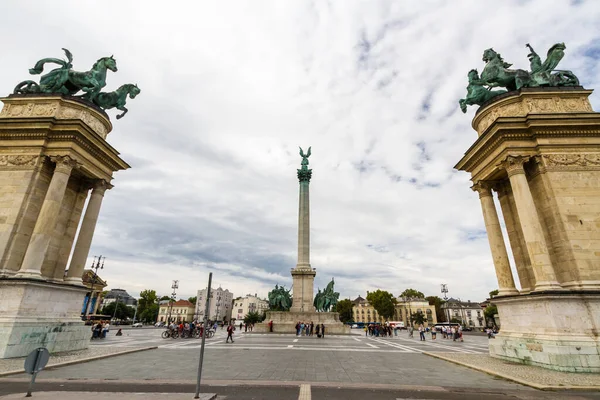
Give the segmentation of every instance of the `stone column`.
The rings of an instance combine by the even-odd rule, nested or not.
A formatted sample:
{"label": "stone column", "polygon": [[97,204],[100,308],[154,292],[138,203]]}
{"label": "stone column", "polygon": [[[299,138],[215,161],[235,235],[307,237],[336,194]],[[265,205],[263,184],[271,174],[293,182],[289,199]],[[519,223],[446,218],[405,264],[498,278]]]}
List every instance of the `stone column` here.
{"label": "stone column", "polygon": [[104,194],[106,190],[112,188],[112,185],[103,180],[98,180],[94,185],[85,213],[80,229],[73,254],[65,282],[77,283],[81,283],[84,269],[91,245],[95,228],[99,214]]}
{"label": "stone column", "polygon": [[523,234],[536,282],[534,291],[551,290],[562,289],[557,281],[553,267],[550,260],[548,249],[544,236],[538,213],[529,186],[523,165],[530,157],[510,156],[500,164],[507,172],[511,186],[519,219],[521,223]]}
{"label": "stone column", "polygon": [[45,258],[47,250],[55,228],[57,218],[61,208],[63,198],[65,193],[72,169],[79,164],[69,156],[58,156],[51,157],[51,161],[55,162],[56,166],[39,214],[28,246],[20,269],[16,277],[41,278],[41,268]]}
{"label": "stone column", "polygon": [[506,180],[498,184],[494,188],[498,194],[498,198],[504,219],[510,244],[514,258],[515,264],[521,287],[520,294],[525,294],[530,293],[535,283],[535,280],[532,269],[531,264],[523,236],[521,225],[516,210],[510,187],[510,183]]}
{"label": "stone column", "polygon": [[299,204],[298,237],[298,260],[296,268],[310,268],[310,219],[309,196],[309,180],[300,181]]}
{"label": "stone column", "polygon": [[478,182],[471,188],[478,192],[481,203],[488,239],[499,286],[499,295],[513,295],[519,293],[515,285],[503,236],[498,216],[491,191],[492,185],[487,182]]}

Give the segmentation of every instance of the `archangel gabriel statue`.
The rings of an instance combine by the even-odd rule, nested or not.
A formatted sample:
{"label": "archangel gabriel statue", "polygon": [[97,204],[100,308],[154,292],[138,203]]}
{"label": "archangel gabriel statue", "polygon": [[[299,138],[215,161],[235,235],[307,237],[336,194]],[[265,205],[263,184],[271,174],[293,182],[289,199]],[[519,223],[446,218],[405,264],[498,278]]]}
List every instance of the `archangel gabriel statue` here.
{"label": "archangel gabriel statue", "polygon": [[[542,63],[541,58],[528,43],[526,46],[530,52],[528,56],[530,63],[530,71],[519,69],[508,69],[513,65],[504,61],[500,54],[491,48],[484,51],[482,59],[486,64],[479,77],[477,70],[471,70],[468,75],[469,81],[466,98],[458,100],[462,111],[466,113],[467,105],[481,105],[494,97],[509,91],[517,90],[523,87],[558,86],[580,86],[579,80],[572,71],[555,69],[564,56],[564,51],[566,47],[564,43],[557,43],[548,50],[546,60]],[[490,90],[495,87],[503,87],[507,90]]]}
{"label": "archangel gabriel statue", "polygon": [[127,96],[133,100],[140,92],[138,85],[126,84],[112,92],[100,92],[106,85],[107,71],[117,72],[116,60],[111,56],[98,59],[89,71],[83,72],[73,71],[72,66],[73,56],[69,50],[63,48],[67,59],[47,58],[40,60],[28,71],[33,75],[42,74],[45,64],[56,64],[60,66],[41,76],[39,84],[31,80],[26,80],[18,84],[14,90],[13,94],[53,94],[75,96],[81,91],[82,95],[76,96],[91,102],[104,110],[114,108],[123,111],[116,119],[123,117],[128,111],[125,107]]}

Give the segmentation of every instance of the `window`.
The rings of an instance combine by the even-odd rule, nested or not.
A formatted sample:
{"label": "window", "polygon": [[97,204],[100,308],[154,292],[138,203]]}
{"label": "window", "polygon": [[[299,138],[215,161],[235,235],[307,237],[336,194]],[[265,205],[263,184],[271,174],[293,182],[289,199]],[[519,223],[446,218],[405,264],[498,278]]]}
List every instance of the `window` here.
{"label": "window", "polygon": [[243,313],[243,309],[238,309],[238,313],[240,314]]}
{"label": "window", "polygon": [[481,311],[477,311],[477,317],[480,318],[481,316]]}
{"label": "window", "polygon": [[468,318],[471,318],[471,310],[468,310],[467,313]]}

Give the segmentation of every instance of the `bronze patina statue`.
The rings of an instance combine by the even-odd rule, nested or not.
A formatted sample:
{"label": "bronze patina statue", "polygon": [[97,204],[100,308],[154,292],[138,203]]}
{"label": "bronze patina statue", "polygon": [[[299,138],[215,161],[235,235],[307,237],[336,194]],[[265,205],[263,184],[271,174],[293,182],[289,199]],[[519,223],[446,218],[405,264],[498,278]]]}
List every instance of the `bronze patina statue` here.
{"label": "bronze patina statue", "polygon": [[287,290],[282,286],[276,285],[274,289],[268,293],[269,306],[270,310],[279,311],[289,311],[292,304],[292,299],[290,293],[291,289]]}
{"label": "bronze patina statue", "polygon": [[98,59],[90,71],[83,72],[73,71],[72,66],[73,56],[69,50],[62,48],[68,60],[63,60],[55,58],[45,58],[37,62],[29,71],[31,75],[42,74],[46,63],[56,64],[60,66],[41,76],[39,84],[31,80],[27,80],[20,83],[14,88],[14,94],[53,94],[75,96],[81,91],[85,94],[78,96],[103,109],[116,108],[124,112],[116,118],[121,118],[128,110],[124,107],[127,96],[133,98],[141,92],[137,85],[127,84],[113,92],[105,93],[100,90],[106,86],[107,71],[117,72],[116,60],[111,56]]}
{"label": "bronze patina statue", "polygon": [[486,64],[479,79],[472,74],[473,70],[469,73],[469,82],[467,97],[458,101],[462,111],[466,113],[466,105],[479,105],[504,92],[496,91],[487,96],[481,89],[488,90],[495,87],[503,87],[510,91],[526,87],[555,86],[579,86],[579,80],[572,71],[555,69],[564,56],[564,51],[566,47],[564,43],[554,44],[548,51],[546,60],[542,63],[541,59],[529,44],[525,45],[530,49],[529,58],[531,71],[520,69],[510,69],[512,64],[505,62],[499,53],[490,48],[484,51],[482,59]]}
{"label": "bronze patina statue", "polygon": [[317,294],[315,297],[313,304],[317,312],[328,312],[336,306],[339,297],[339,293],[334,291],[334,278],[323,291],[319,289]]}

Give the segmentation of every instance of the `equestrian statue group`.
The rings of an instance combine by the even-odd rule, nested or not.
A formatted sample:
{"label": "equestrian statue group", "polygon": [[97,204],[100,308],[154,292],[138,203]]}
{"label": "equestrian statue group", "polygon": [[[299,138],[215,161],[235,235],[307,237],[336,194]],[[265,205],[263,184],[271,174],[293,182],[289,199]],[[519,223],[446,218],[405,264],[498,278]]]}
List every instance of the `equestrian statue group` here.
{"label": "equestrian statue group", "polygon": [[14,94],[55,94],[71,96],[76,96],[79,91],[84,92],[79,97],[90,102],[104,110],[115,108],[123,112],[115,118],[121,119],[128,111],[125,106],[128,95],[133,100],[140,92],[139,86],[132,84],[123,85],[113,92],[104,92],[100,91],[106,86],[107,71],[117,72],[116,60],[112,56],[100,58],[92,67],[90,71],[83,72],[73,71],[72,66],[73,57],[70,51],[62,48],[68,60],[63,60],[55,58],[45,58],[39,61],[28,71],[33,75],[41,74],[46,63],[56,64],[60,66],[41,76],[39,84],[31,80],[27,80],[20,83],[14,88]]}
{"label": "equestrian statue group", "polygon": [[[332,280],[323,291],[319,289],[313,303],[317,312],[329,312],[336,306],[340,294],[334,291],[334,280]],[[268,293],[269,309],[275,311],[289,311],[292,305],[292,297],[290,293],[291,289],[286,289],[282,286],[276,285],[274,289]]]}
{"label": "equestrian statue group", "polygon": [[[484,51],[482,59],[486,64],[480,76],[475,68],[468,73],[467,97],[458,101],[462,111],[466,113],[467,105],[481,105],[493,98],[509,91],[519,90],[524,87],[536,87],[547,86],[551,87],[564,86],[580,86],[579,80],[571,71],[555,69],[564,56],[564,51],[566,47],[564,43],[557,43],[548,50],[546,59],[543,63],[540,57],[528,43],[526,46],[530,52],[528,56],[530,63],[530,71],[519,69],[508,69],[513,65],[504,61],[500,54],[491,48]],[[496,87],[502,87],[507,89],[491,90]]]}

